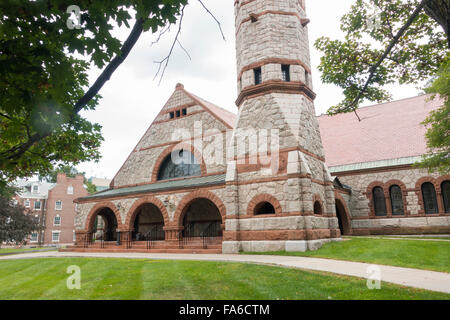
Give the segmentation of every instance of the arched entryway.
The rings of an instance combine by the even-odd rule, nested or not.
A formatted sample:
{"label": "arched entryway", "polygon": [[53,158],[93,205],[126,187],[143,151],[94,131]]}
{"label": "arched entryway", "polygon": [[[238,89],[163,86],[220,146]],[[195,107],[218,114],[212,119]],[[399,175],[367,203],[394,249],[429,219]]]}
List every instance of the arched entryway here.
{"label": "arched entryway", "polygon": [[132,239],[135,241],[140,241],[149,239],[154,240],[161,240],[161,241],[165,239],[164,224],[164,218],[162,213],[160,209],[155,205],[151,203],[145,203],[138,207],[134,215],[134,221],[132,221],[133,230],[132,235]]}
{"label": "arched entryway", "polygon": [[110,208],[106,207],[102,208],[96,212],[95,216],[92,217],[93,221],[91,224],[89,232],[93,233],[93,240],[116,241],[117,239],[117,230],[118,224],[116,216],[114,212]]}
{"label": "arched entryway", "polygon": [[210,237],[222,237],[222,217],[218,208],[212,201],[206,198],[198,198],[193,200],[184,208],[182,218],[183,230],[182,234],[183,238]]}
{"label": "arched entryway", "polygon": [[336,197],[335,201],[336,209],[336,215],[338,219],[339,227],[342,236],[343,235],[351,235],[352,233],[351,223],[348,210],[344,200],[340,197]]}

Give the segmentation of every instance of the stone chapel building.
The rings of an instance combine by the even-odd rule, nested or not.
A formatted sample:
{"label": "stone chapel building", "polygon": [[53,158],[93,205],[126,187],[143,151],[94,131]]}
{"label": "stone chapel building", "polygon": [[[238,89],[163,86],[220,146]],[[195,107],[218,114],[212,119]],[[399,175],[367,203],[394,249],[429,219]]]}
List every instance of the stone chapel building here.
{"label": "stone chapel building", "polygon": [[315,96],[312,86],[307,23],[304,0],[235,0],[238,109],[237,116],[196,96],[179,84],[167,102],[112,181],[109,189],[90,196],[77,199],[76,244],[71,250],[147,250],[171,252],[212,252],[235,253],[241,251],[301,251],[318,249],[323,243],[340,239],[341,234],[424,233],[450,232],[450,175],[439,176],[411,166],[425,151],[424,129],[419,125],[428,112],[439,106],[439,101],[427,102],[424,96],[361,109],[363,121],[358,122],[352,114],[316,117],[313,103]]}

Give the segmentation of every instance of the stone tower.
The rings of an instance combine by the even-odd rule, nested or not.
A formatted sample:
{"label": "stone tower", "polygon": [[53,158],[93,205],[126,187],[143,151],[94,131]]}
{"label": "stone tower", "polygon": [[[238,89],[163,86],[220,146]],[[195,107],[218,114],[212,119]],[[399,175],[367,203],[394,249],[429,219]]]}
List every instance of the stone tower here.
{"label": "stone tower", "polygon": [[234,0],[235,10],[238,97],[236,103],[239,109],[238,119],[229,147],[227,175],[227,218],[225,226],[223,252],[284,250],[299,251],[316,249],[325,242],[341,237],[335,211],[335,202],[333,182],[324,161],[324,154],[313,102],[315,97],[312,87],[308,35],[308,22],[304,0]]}

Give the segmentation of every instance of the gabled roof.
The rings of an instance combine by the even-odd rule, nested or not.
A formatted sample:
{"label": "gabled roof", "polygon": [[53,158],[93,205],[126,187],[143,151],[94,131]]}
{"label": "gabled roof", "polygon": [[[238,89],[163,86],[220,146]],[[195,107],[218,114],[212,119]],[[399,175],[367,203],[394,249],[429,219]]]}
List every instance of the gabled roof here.
{"label": "gabled roof", "polygon": [[443,101],[437,98],[429,102],[430,94],[362,108],[357,111],[361,119],[360,123],[354,113],[341,114],[333,116],[322,115],[318,118],[325,154],[326,163],[330,167],[385,160],[416,157],[426,154],[427,150],[425,134],[427,129],[421,124],[432,110],[436,109],[443,105]]}
{"label": "gabled roof", "polygon": [[191,93],[184,90],[185,92],[211,113],[218,119],[223,122],[226,126],[230,128],[234,128],[237,117],[237,115],[233,113],[215,105]]}
{"label": "gabled roof", "polygon": [[[23,180],[19,180],[14,183],[14,184],[18,189],[19,187],[18,195],[22,198],[47,198],[49,190],[50,190],[56,185],[55,183],[51,183],[44,181],[35,181]],[[32,186],[37,184],[38,188],[39,186],[38,193],[33,193],[32,190]]]}

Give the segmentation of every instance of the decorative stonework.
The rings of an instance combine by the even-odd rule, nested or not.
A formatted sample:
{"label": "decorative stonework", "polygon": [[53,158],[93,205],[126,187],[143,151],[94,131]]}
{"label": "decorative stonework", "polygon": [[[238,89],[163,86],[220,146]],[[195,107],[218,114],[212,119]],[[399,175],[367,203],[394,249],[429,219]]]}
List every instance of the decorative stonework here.
{"label": "decorative stonework", "polygon": [[271,204],[274,208],[275,210],[275,214],[273,215],[281,215],[282,213],[282,209],[280,204],[278,200],[273,196],[269,194],[260,194],[256,196],[249,202],[247,209],[247,214],[248,216],[252,216],[256,215],[254,213],[256,206],[262,202],[267,202]]}

